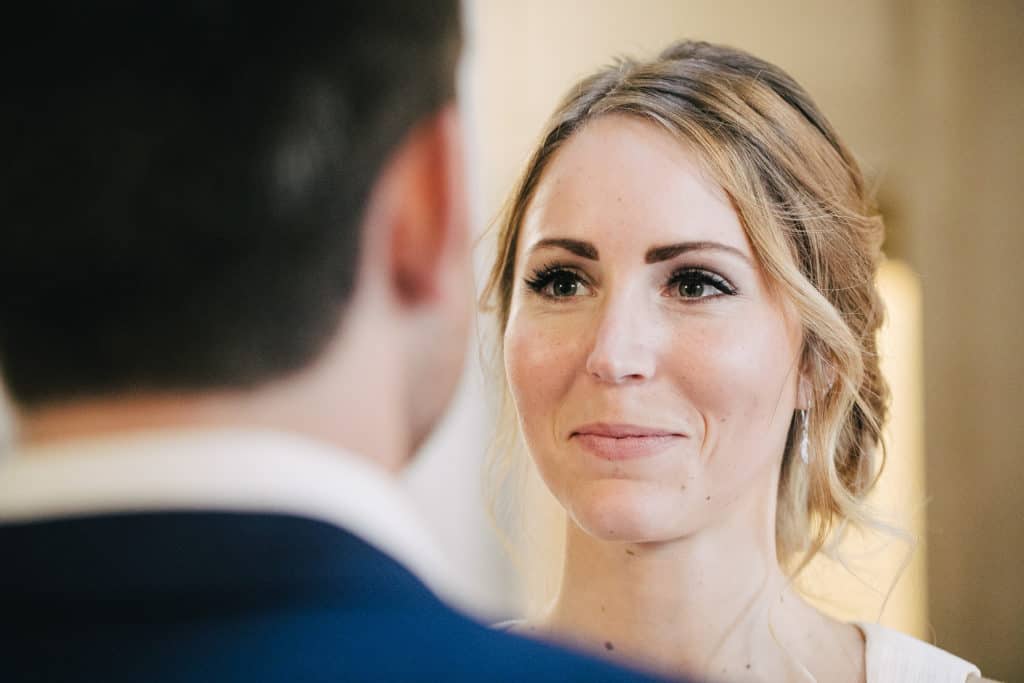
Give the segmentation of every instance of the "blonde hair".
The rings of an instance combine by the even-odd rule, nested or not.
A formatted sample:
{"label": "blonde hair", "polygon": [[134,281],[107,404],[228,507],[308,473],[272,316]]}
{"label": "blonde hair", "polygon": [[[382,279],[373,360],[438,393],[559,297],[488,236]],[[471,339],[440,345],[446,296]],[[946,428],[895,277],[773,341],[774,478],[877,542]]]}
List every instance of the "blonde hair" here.
{"label": "blonde hair", "polygon": [[[801,425],[794,414],[782,462],[776,520],[777,559],[796,573],[824,548],[835,531],[852,524],[875,526],[864,499],[876,480],[885,457],[880,438],[890,393],[879,369],[875,339],[884,311],[875,283],[885,227],[855,159],[804,90],[782,69],[739,50],[696,41],[673,44],[652,61],[621,60],[576,84],[554,113],[510,200],[497,234],[497,257],[480,300],[483,306],[495,312],[500,332],[507,324],[514,280],[516,248],[523,217],[547,165],[564,142],[594,118],[614,114],[638,117],[668,130],[695,150],[707,172],[721,185],[733,203],[757,259],[771,286],[793,304],[803,328],[801,371],[810,388],[809,438],[812,457],[808,465],[794,464]],[[511,408],[505,400],[505,421]]]}

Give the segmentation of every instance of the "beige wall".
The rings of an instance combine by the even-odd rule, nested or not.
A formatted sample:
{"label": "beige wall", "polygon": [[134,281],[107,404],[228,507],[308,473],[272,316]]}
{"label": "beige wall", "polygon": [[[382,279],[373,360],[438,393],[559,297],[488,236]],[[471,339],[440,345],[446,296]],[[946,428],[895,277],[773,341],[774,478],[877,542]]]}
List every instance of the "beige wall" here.
{"label": "beige wall", "polygon": [[908,254],[923,276],[927,459],[930,609],[937,636],[987,666],[991,675],[1007,680],[1024,680],[1024,459],[1021,446],[1024,441],[1024,348],[1024,230],[1024,189],[1021,184],[1024,154],[1024,4],[1007,0],[976,3],[919,3],[916,16],[904,26],[913,49],[907,68],[916,78],[908,80],[902,96],[906,114],[897,181],[908,231]]}
{"label": "beige wall", "polygon": [[781,65],[799,79],[819,100],[862,157],[883,170],[889,162],[896,131],[876,123],[894,116],[893,89],[898,85],[888,75],[901,49],[894,33],[895,11],[889,1],[808,3],[790,0],[768,4],[731,0],[705,0],[690,2],[667,0],[477,0],[475,25],[480,89],[474,95],[480,110],[484,206],[497,207],[525,158],[543,122],[567,88],[576,79],[620,54],[650,56],[674,39],[695,38],[735,44]]}
{"label": "beige wall", "polygon": [[[1024,560],[1024,456],[1024,418],[1018,396],[1024,377],[1024,263],[1024,231],[1012,229],[1024,206],[1020,183],[1023,115],[1022,3],[1007,0],[976,3],[922,0],[749,3],[730,0],[477,0],[472,23],[476,53],[471,93],[479,138],[479,188],[484,217],[494,216],[556,101],[574,80],[619,54],[650,56],[673,39],[689,37],[733,44],[780,64],[806,86],[868,168],[890,218],[889,254],[909,260],[918,275],[923,303],[923,343],[926,515],[929,532],[921,547],[928,560],[903,580],[927,581],[927,617],[939,644],[978,662],[991,676],[1024,681],[1024,590],[1021,586]],[[915,507],[919,481],[907,483],[903,508]]]}

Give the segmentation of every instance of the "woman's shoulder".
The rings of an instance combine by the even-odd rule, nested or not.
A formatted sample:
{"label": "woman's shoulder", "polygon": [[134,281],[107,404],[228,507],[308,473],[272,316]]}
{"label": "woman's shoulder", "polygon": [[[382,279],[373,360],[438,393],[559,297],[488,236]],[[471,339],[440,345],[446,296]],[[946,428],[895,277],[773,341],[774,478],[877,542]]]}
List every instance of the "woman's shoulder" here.
{"label": "woman's shoulder", "polygon": [[964,683],[969,680],[973,683],[981,682],[979,669],[973,664],[937,647],[876,623],[865,623],[859,622],[855,624],[865,636],[866,683]]}

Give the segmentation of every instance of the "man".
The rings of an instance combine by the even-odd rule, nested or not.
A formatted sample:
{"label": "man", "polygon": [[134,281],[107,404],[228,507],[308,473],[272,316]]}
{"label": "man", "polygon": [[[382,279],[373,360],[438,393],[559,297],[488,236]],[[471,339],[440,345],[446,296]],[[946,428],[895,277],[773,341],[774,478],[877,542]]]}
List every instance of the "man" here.
{"label": "man", "polygon": [[434,426],[450,398],[461,365],[472,296],[453,74],[460,39],[455,2],[292,3],[153,2],[50,6],[40,3],[7,15],[4,76],[0,362],[16,415],[18,444],[0,469],[0,681],[640,680],[641,676],[476,625],[438,600],[447,576],[392,480]]}

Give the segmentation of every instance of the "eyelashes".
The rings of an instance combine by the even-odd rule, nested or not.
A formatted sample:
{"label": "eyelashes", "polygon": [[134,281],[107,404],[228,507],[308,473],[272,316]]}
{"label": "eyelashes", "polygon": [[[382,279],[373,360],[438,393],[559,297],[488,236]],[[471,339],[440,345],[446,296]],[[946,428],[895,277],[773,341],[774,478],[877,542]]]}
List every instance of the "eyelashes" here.
{"label": "eyelashes", "polygon": [[574,296],[579,296],[578,292],[581,287],[586,285],[584,277],[574,269],[558,264],[551,264],[534,271],[532,275],[526,278],[525,283],[532,291],[549,298],[568,298]]}
{"label": "eyelashes", "polygon": [[[731,296],[737,294],[737,290],[728,280],[706,267],[694,266],[684,266],[672,272],[663,288],[663,295],[693,302],[713,299],[723,296]],[[567,299],[580,296],[588,296],[592,291],[592,286],[584,275],[574,268],[564,264],[553,263],[543,266],[524,279],[526,286],[535,293],[549,299]]]}
{"label": "eyelashes", "polygon": [[[690,267],[684,267],[673,272],[668,282],[668,287],[676,292],[683,299],[696,299],[711,298],[722,295],[731,296],[736,294],[736,289],[724,278],[718,274],[704,268]],[[707,292],[709,287],[716,292]]]}

